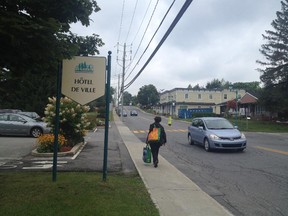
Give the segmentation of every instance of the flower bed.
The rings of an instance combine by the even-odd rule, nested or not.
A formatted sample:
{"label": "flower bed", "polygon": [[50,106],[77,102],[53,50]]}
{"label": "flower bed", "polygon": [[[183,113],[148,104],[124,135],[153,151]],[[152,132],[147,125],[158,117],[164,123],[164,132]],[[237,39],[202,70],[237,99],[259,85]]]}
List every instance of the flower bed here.
{"label": "flower bed", "polygon": [[[70,149],[70,151],[62,151],[61,153],[61,151],[57,153],[58,158],[59,157],[68,156],[72,156],[74,155],[79,151],[85,146],[86,142],[83,142],[79,143]],[[32,156],[43,157],[51,157],[55,154],[52,152],[46,153],[42,153],[37,151],[37,148],[32,151]]]}

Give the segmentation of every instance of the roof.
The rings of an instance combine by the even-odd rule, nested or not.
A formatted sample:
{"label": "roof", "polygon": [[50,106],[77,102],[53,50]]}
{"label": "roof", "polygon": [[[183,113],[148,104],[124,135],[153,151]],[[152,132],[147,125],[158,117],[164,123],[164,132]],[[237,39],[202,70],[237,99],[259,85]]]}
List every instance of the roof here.
{"label": "roof", "polygon": [[244,96],[240,99],[239,103],[244,104],[253,104],[258,102],[258,98],[247,92],[246,92]]}

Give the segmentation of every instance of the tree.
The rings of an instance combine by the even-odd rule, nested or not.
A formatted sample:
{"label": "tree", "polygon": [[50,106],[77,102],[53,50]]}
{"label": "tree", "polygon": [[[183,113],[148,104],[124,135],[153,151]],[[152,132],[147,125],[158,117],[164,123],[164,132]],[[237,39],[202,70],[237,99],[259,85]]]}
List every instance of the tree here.
{"label": "tree", "polygon": [[187,88],[188,90],[192,90],[193,89],[191,84],[189,84]]}
{"label": "tree", "polygon": [[125,91],[124,90],[123,97],[123,105],[127,105],[126,106],[130,104],[132,101],[132,96],[129,92]]}
{"label": "tree", "polygon": [[159,94],[155,86],[151,84],[150,85],[146,85],[141,87],[138,93],[137,98],[139,103],[143,106],[152,106],[156,105],[159,101],[160,97],[159,98]]}
{"label": "tree", "polygon": [[228,89],[230,84],[229,82],[224,80],[224,79],[221,80],[217,79],[213,79],[212,81],[207,83],[206,85],[206,89],[209,90],[213,90],[217,89],[219,90]]}
{"label": "tree", "polygon": [[253,95],[259,95],[261,92],[260,82],[256,81],[252,81],[254,82],[239,82],[233,83],[233,88],[236,89],[243,89],[252,94]]}
{"label": "tree", "polygon": [[227,112],[230,108],[231,109],[235,110],[237,106],[236,100],[229,100],[231,101],[227,101],[227,106],[226,104],[227,110]]}
{"label": "tree", "polygon": [[[83,0],[73,1],[63,0],[64,1],[51,0],[33,1],[29,0],[24,1],[18,0],[11,1],[5,0],[0,2],[0,39],[1,43],[0,56],[0,106],[3,108],[17,107],[29,111],[43,112],[48,96],[55,95],[56,89],[56,77],[58,70],[58,62],[66,58],[70,58],[75,55],[92,55],[99,54],[97,47],[104,45],[102,41],[95,33],[92,36],[80,37],[74,34],[70,30],[70,24],[79,21],[87,27],[90,23],[89,17],[94,10],[96,12],[100,10],[95,0]],[[16,85],[20,87],[18,93],[14,90]]]}
{"label": "tree", "polygon": [[[21,68],[28,69],[35,68],[35,66],[42,68],[41,65],[49,62],[48,59],[61,60],[64,58],[70,58],[78,52],[80,44],[75,42],[83,40],[75,35],[70,31],[70,24],[79,21],[87,27],[90,23],[89,17],[93,11],[97,12],[100,9],[94,0],[64,1],[51,0],[33,1],[29,0],[23,1],[18,0],[10,1],[7,0],[0,3],[0,23],[1,27],[0,36],[2,47],[0,51],[0,66],[7,69],[13,73],[21,74],[24,70]],[[93,38],[98,37],[95,34]],[[98,41],[98,43],[103,41]]]}
{"label": "tree", "polygon": [[132,96],[132,103],[133,105],[137,105],[138,103],[138,101],[137,96],[133,95],[135,96]]}
{"label": "tree", "polygon": [[198,84],[196,85],[191,89],[196,90],[201,90],[206,89],[204,87],[200,87],[200,85]]}
{"label": "tree", "polygon": [[266,107],[268,109],[273,112],[278,112],[285,113],[286,116],[288,116],[288,54],[287,56],[288,48],[288,0],[282,0],[281,3],[281,11],[276,12],[277,19],[273,20],[271,24],[275,31],[270,30],[266,30],[264,34],[262,36],[267,42],[261,46],[260,52],[264,57],[267,61],[263,61],[257,60],[257,62],[263,67],[258,69],[261,73],[260,79],[264,84],[264,89],[263,94],[261,97],[261,101]]}
{"label": "tree", "polygon": [[213,81],[207,83],[206,85],[206,89],[211,90],[217,89],[221,89],[222,88],[222,84],[220,80],[216,79],[211,80]]}

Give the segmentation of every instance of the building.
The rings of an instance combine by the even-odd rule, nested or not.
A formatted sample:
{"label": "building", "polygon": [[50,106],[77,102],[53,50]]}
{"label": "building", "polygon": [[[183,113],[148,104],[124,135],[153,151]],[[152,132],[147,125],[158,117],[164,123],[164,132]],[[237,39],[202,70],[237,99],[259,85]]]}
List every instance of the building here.
{"label": "building", "polygon": [[[222,111],[219,105],[225,103],[230,100],[235,100],[236,98],[240,99],[245,95],[246,91],[242,89],[238,89],[210,90],[196,90],[185,88],[173,88],[175,89],[165,91],[162,93],[160,93],[160,101],[156,111],[161,114],[166,115],[179,116],[183,110],[192,110],[196,112],[211,110],[212,113],[221,114]],[[184,118],[188,118],[186,115]]]}
{"label": "building", "polygon": [[255,117],[255,116],[270,115],[270,113],[267,113],[264,108],[258,104],[258,98],[255,96],[247,92],[246,93],[238,102],[239,106],[239,109],[240,115],[244,116],[248,116]]}

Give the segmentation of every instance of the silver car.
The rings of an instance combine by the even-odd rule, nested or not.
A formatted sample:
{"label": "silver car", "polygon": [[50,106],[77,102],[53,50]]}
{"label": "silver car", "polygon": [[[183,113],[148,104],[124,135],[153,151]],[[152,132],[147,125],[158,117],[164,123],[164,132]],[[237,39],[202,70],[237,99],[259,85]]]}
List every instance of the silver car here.
{"label": "silver car", "polygon": [[40,121],[41,119],[41,117],[35,112],[24,112],[20,111],[22,112],[17,112],[17,114],[19,114],[24,115],[36,120]]}
{"label": "silver car", "polygon": [[29,117],[22,115],[14,113],[0,113],[0,135],[24,135],[29,136],[38,137],[42,134],[50,133],[51,128],[47,127],[47,123],[37,121]]}
{"label": "silver car", "polygon": [[207,152],[213,149],[233,149],[237,150],[242,151],[246,148],[247,141],[245,135],[238,130],[236,126],[235,128],[227,119],[218,117],[203,117],[199,118],[193,118],[192,123],[188,128],[188,141],[190,145],[197,143],[204,146],[204,147]]}

